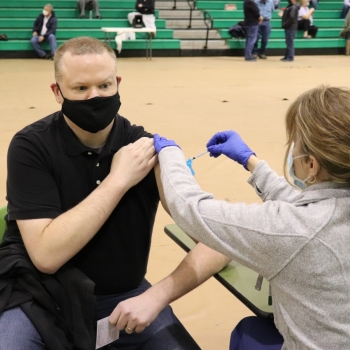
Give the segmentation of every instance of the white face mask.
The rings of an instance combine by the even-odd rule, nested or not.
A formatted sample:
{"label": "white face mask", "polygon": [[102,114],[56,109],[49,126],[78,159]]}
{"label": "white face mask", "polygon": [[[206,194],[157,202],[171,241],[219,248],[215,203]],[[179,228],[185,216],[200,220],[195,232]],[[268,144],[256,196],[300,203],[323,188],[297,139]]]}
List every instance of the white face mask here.
{"label": "white face mask", "polygon": [[50,13],[44,9],[42,12],[44,16],[46,16]]}
{"label": "white face mask", "polygon": [[310,177],[309,175],[305,180],[303,180],[299,179],[296,175],[294,171],[294,169],[293,160],[299,158],[305,157],[308,155],[300,155],[295,157],[294,158],[292,154],[294,147],[294,142],[293,142],[290,149],[287,159],[288,171],[289,174],[293,180],[294,185],[298,187],[302,190],[303,190],[307,187],[306,182]]}

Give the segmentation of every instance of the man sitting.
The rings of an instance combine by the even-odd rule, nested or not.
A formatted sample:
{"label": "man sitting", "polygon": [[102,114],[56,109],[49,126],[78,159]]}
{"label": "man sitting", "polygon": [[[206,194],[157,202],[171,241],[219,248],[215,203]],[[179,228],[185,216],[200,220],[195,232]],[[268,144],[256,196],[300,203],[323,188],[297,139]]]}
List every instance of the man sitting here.
{"label": "man sitting", "polygon": [[147,28],[156,29],[154,12],[155,4],[154,0],[137,0],[135,6],[135,8],[137,12],[132,12],[128,14],[128,19],[131,26],[136,15],[141,15],[145,27]]}
{"label": "man sitting", "polygon": [[[55,35],[57,27],[57,19],[53,10],[53,6],[50,4],[46,4],[42,12],[36,19],[33,26],[33,31],[31,40],[31,44],[33,48],[40,58],[53,59],[56,49],[56,39]],[[41,47],[41,43],[45,41],[50,43],[51,53],[47,54]]]}
{"label": "man sitting", "polygon": [[78,8],[80,9],[80,13],[79,18],[85,18],[85,9],[90,10],[94,9],[97,20],[98,19],[102,19],[102,17],[100,14],[99,9],[99,5],[98,0],[78,0]]}

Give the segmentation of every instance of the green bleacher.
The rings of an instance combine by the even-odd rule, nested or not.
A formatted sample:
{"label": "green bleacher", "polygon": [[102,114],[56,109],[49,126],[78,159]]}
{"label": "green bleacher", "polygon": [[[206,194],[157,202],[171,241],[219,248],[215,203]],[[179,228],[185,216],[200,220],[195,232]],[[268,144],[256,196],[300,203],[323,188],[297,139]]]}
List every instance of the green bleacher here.
{"label": "green bleacher", "polygon": [[[8,36],[8,41],[0,41],[0,58],[2,52],[22,52],[25,58],[26,53],[30,53],[33,58],[33,51],[30,41],[32,34],[32,27],[35,19],[41,12],[44,6],[48,3],[52,3],[58,22],[58,26],[56,34],[57,42],[58,46],[68,39],[80,36],[87,35],[103,40],[105,39],[105,34],[101,31],[101,27],[129,27],[130,25],[127,19],[127,13],[134,11],[135,0],[99,0],[101,19],[94,18],[94,12],[91,20],[89,17],[89,12],[86,10],[86,17],[82,19],[78,19],[79,13],[74,0],[36,0],[30,1],[26,0],[10,1],[0,0],[0,34],[4,33]],[[158,10],[155,11],[157,32],[156,36],[152,41],[152,50],[175,49],[180,50],[180,41],[173,38],[173,30],[166,28],[166,21],[158,18]],[[146,47],[145,34],[136,34],[136,41],[123,41],[123,50],[145,50]],[[113,49],[115,49],[115,41],[111,39],[110,44]],[[49,45],[45,42],[42,47],[49,51]]]}
{"label": "green bleacher", "polygon": [[[101,27],[130,27],[126,14],[134,10],[135,0],[99,0],[100,10],[103,19],[90,18],[87,10],[85,19],[79,19],[75,0],[0,0],[0,34],[5,33],[9,41],[0,41],[0,57],[12,57],[11,54],[20,52],[23,57],[36,57],[30,44],[33,22],[48,1],[53,5],[58,20],[57,39],[58,45],[71,38],[84,35],[88,35],[104,41],[106,35],[101,31]],[[304,39],[302,31],[298,31],[295,41],[296,50],[302,49],[305,54],[320,53],[342,53],[345,45],[344,40],[338,37],[345,21],[339,17],[343,6],[343,1],[335,0],[321,1],[314,17],[314,23],[319,29],[317,37],[312,39]],[[243,20],[243,0],[233,1],[211,0],[197,0],[196,5],[197,10],[207,11],[213,19],[213,30],[217,30],[230,48],[227,53],[234,55],[244,47],[245,41],[241,39],[232,39],[227,32],[229,27]],[[157,56],[163,56],[162,52],[176,56],[181,55],[180,40],[173,38],[174,30],[167,28],[166,19],[159,19],[159,10],[155,10],[157,31],[156,37],[152,41],[153,50],[158,51]],[[276,9],[271,20],[272,30],[268,46],[269,51],[285,49],[284,31],[281,27],[281,20]],[[135,52],[146,48],[146,42],[143,34],[137,34],[137,40],[123,42],[123,51]],[[236,4],[237,10],[224,10],[226,4]],[[281,7],[287,6],[286,0],[282,0]],[[115,41],[111,40],[111,47],[115,49]],[[44,48],[48,50],[49,46],[45,44]],[[174,0],[160,0],[172,2]]]}
{"label": "green bleacher", "polygon": [[[310,49],[310,54],[313,49],[339,49],[343,50],[345,45],[344,39],[340,39],[339,35],[344,23],[344,19],[339,19],[343,5],[343,1],[329,1],[325,2],[322,0],[319,3],[319,7],[314,16],[314,24],[319,28],[316,39],[303,39],[303,31],[297,31],[295,42],[295,49]],[[244,16],[243,11],[243,1],[219,1],[199,0],[197,3],[197,8],[203,11],[207,11],[213,17],[213,28],[218,29],[222,38],[227,39],[227,43],[231,49],[242,49],[245,45],[245,39],[231,39],[228,33],[228,28],[233,25],[243,20]],[[275,49],[285,49],[284,31],[281,27],[281,18],[278,14],[279,10],[275,10],[271,22],[272,30],[268,45],[268,50]],[[224,10],[226,4],[233,3],[237,5],[237,10]],[[282,1],[280,7],[286,7],[288,2]]]}

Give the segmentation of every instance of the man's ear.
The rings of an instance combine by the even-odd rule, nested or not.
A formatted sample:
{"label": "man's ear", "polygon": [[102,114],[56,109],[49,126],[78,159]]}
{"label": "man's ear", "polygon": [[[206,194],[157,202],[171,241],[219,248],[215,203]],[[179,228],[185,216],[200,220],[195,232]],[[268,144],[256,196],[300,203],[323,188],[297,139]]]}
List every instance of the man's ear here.
{"label": "man's ear", "polygon": [[52,83],[50,86],[51,89],[55,96],[56,102],[60,104],[64,103],[63,102],[63,100],[60,92],[56,83]]}

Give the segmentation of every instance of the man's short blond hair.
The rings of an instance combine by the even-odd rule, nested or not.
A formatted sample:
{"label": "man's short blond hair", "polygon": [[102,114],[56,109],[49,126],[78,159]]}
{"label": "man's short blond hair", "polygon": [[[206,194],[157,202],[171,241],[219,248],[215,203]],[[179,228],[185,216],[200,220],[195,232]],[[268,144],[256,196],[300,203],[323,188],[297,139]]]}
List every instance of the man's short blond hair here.
{"label": "man's short blond hair", "polygon": [[56,81],[60,81],[62,77],[62,58],[65,53],[68,52],[73,56],[78,55],[101,54],[107,52],[116,63],[116,56],[113,50],[108,45],[99,40],[91,37],[83,36],[68,40],[59,47],[55,53],[54,60],[54,65],[55,77]]}

